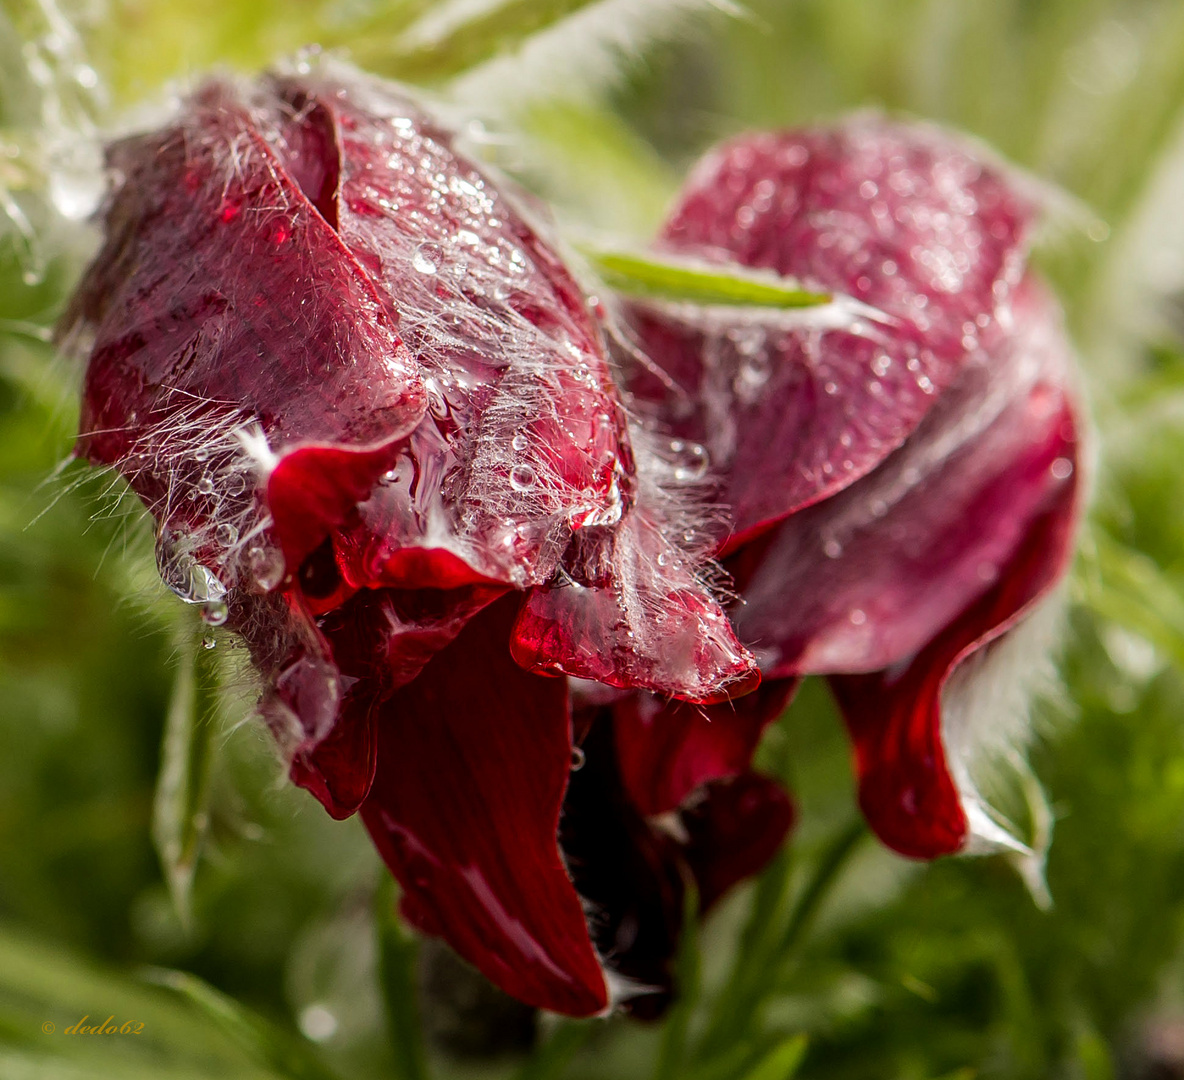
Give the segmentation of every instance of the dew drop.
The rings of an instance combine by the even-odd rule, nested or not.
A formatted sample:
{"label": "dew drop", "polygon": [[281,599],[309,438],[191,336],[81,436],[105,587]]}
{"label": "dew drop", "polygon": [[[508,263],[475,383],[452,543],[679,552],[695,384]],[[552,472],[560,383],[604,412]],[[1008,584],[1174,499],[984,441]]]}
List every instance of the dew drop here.
{"label": "dew drop", "polygon": [[223,481],[223,489],[226,494],[232,496],[236,496],[242,494],[246,487],[246,480],[242,474],[235,472],[226,477]]}
{"label": "dew drop", "polygon": [[511,448],[517,452],[521,452],[525,450],[529,444],[529,440],[525,434],[520,433],[515,435],[511,441]]}
{"label": "dew drop", "polygon": [[218,525],[215,531],[215,537],[219,544],[225,547],[233,546],[238,541],[239,535],[238,529],[234,525],[227,523]]}
{"label": "dew drop", "polygon": [[851,623],[856,626],[860,626],[865,624],[867,620],[867,615],[862,609],[854,608],[849,613],[848,618]]}
{"label": "dew drop", "polygon": [[841,556],[843,551],[843,545],[832,538],[825,541],[823,545],[823,551],[827,558],[835,559]]}
{"label": "dew drop", "polygon": [[512,468],[510,475],[510,484],[513,489],[520,492],[528,490],[534,486],[536,478],[533,468],[528,465],[522,464]]}
{"label": "dew drop", "polygon": [[671,444],[671,448],[677,455],[674,471],[674,479],[685,482],[699,480],[706,474],[709,464],[709,458],[707,452],[703,446],[697,443],[674,440]]}
{"label": "dew drop", "polygon": [[207,650],[215,648],[217,643],[215,638],[210,635],[205,635],[202,640],[202,647]]}
{"label": "dew drop", "polygon": [[212,570],[200,563],[192,553],[192,538],[179,535],[163,525],[158,533],[155,550],[158,571],[164,584],[184,602],[192,604],[221,603],[226,593],[225,587]]}
{"label": "dew drop", "polygon": [[202,605],[201,617],[206,624],[212,626],[221,626],[226,622],[228,615],[228,608],[225,600],[220,598],[207,601]]}
{"label": "dew drop", "polygon": [[734,389],[741,400],[747,403],[755,401],[761,389],[769,380],[772,368],[769,357],[765,352],[745,357],[740,367],[734,385]]}
{"label": "dew drop", "polygon": [[572,772],[576,772],[583,768],[586,762],[586,757],[585,753],[581,747],[576,746],[572,748],[571,755],[571,763],[570,767]]}
{"label": "dew drop", "polygon": [[426,242],[418,245],[413,254],[412,265],[416,271],[427,275],[436,274],[443,260],[443,251],[440,245],[432,242]]}
{"label": "dew drop", "polygon": [[247,554],[247,564],[248,570],[257,587],[264,592],[273,591],[281,582],[285,568],[281,553],[276,549],[261,547],[252,547]]}
{"label": "dew drop", "polygon": [[1059,457],[1052,462],[1050,469],[1050,473],[1055,479],[1062,480],[1066,479],[1073,473],[1073,463],[1067,458],[1063,457]]}
{"label": "dew drop", "polygon": [[197,491],[204,495],[209,495],[214,493],[215,489],[215,485],[213,479],[207,475],[201,478],[197,485]]}

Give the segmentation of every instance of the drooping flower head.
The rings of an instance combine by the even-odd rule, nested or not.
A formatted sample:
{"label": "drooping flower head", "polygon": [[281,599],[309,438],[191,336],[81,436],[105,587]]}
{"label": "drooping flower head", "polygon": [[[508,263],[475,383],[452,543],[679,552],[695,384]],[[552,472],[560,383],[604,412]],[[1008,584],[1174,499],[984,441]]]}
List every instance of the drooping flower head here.
{"label": "drooping flower head", "polygon": [[[1005,715],[972,716],[972,672],[1065,571],[1079,508],[1078,429],[1071,392],[1071,357],[1055,303],[1026,267],[1030,229],[1037,206],[1029,184],[957,139],[928,127],[860,117],[834,129],[743,136],[713,151],[697,166],[657,241],[658,249],[676,256],[774,271],[835,297],[826,308],[774,316],[637,304],[631,318],[646,364],[625,358],[634,405],[670,433],[705,445],[730,517],[718,545],[743,600],[730,611],[741,638],[758,655],[770,701],[775,683],[826,673],[853,738],[862,809],[883,841],[905,854],[924,858],[958,851],[1021,847],[981,801],[968,766],[974,744],[1009,724]],[[714,753],[718,775],[740,767],[772,712],[755,708],[746,713],[747,743],[733,730],[726,741],[684,707],[651,701],[619,708],[618,726],[653,771],[683,757]]]}
{"label": "drooping flower head", "polygon": [[[662,1007],[689,882],[705,907],[771,858],[793,821],[785,792],[748,769],[760,734],[806,673],[829,673],[855,741],[863,807],[884,840],[908,854],[933,855],[998,838],[955,754],[949,675],[1015,622],[1063,569],[1077,502],[1075,427],[1065,389],[1067,354],[1052,302],[1024,270],[1032,204],[1008,175],[941,134],[864,119],[832,132],[746,137],[715,152],[693,175],[658,244],[668,254],[766,269],[836,296],[833,304],[794,316],[638,305],[629,313],[637,348],[614,361],[606,354],[600,318],[523,199],[467,158],[453,134],[395,87],[332,67],[245,84],[208,82],[165,129],[114,144],[104,246],[82,281],[63,326],[90,349],[78,453],[119,470],[156,519],[161,576],[174,591],[243,638],[263,684],[261,708],[297,782],[338,818],[358,811],[403,890],[403,912],[522,1000],[572,1015],[598,1014],[628,995],[639,1013]],[[722,558],[743,601],[725,609],[713,556]]]}
{"label": "drooping flower head", "polygon": [[707,703],[744,691],[760,678],[713,594],[671,460],[630,436],[594,315],[584,294],[520,201],[457,149],[453,135],[394,87],[335,69],[242,85],[219,79],[199,88],[169,127],[114,144],[108,156],[116,184],[104,210],[105,244],[80,285],[63,326],[90,347],[78,453],[119,470],[156,518],[160,572],[170,588],[243,637],[264,684],[261,708],[298,782],[338,818],[360,811],[382,855],[403,886],[403,910],[421,928],[442,936],[503,988],[531,1003],[582,1016],[609,1007],[607,965],[640,988],[664,985],[685,875],[699,871],[708,900],[770,856],[789,825],[789,805],[779,788],[754,779],[705,791],[678,826],[661,831],[620,796],[612,749],[580,723],[588,769],[569,785],[574,746],[567,674]]}

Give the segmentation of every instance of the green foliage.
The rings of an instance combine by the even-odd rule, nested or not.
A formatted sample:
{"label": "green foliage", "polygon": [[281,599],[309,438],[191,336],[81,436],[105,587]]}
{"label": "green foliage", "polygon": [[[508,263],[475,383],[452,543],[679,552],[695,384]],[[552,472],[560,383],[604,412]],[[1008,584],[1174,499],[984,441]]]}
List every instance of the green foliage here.
{"label": "green foliage", "polygon": [[662,300],[686,301],[704,305],[720,305],[740,307],[762,306],[772,308],[791,309],[827,304],[832,298],[827,294],[807,291],[774,275],[746,272],[738,267],[717,268],[643,254],[586,248],[584,253],[605,283],[620,293]]}
{"label": "green foliage", "polygon": [[[1148,297],[1170,316],[1153,327],[1118,326],[1110,274],[1157,256],[1120,246],[1166,150],[1183,130],[1184,8],[1170,0],[754,0],[746,17],[699,22],[675,43],[652,46],[600,100],[562,103],[535,94],[514,143],[490,142],[490,155],[543,193],[613,286],[735,304],[806,301],[785,286],[636,257],[686,163],[714,139],[745,127],[799,124],[868,105],[962,126],[1073,195],[1040,258],[1067,301],[1100,429],[1094,505],[1069,592],[1062,703],[1047,704],[1032,761],[1057,818],[1047,873],[1053,908],[1042,911],[1002,860],[946,860],[924,868],[881,851],[857,823],[846,743],[823,686],[811,682],[761,748],[762,767],[786,778],[800,799],[800,823],[793,846],[683,944],[677,962],[685,993],[659,1029],[617,1020],[545,1025],[533,1052],[511,1061],[464,1062],[425,1040],[417,942],[393,916],[395,899],[357,822],[335,823],[288,786],[251,712],[252,686],[234,642],[219,632],[208,650],[156,582],[143,514],[118,483],[66,461],[75,424],[77,373],[45,343],[79,262],[81,228],[52,224],[37,136],[45,115],[12,41],[44,33],[48,5],[16,0],[0,11],[0,194],[14,199],[52,260],[30,285],[30,235],[0,229],[0,1077],[48,1080],[188,1078],[510,1076],[520,1079],[903,1080],[1138,1076],[1148,1022],[1182,1022],[1184,958],[1184,458],[1184,350],[1172,295]],[[309,42],[345,48],[374,69],[449,91],[447,77],[520,46],[589,4],[568,0],[509,0],[484,6],[377,0],[127,0],[70,11],[117,103],[159,99],[167,82],[214,65],[253,68]],[[143,1035],[66,1036],[72,1022],[108,1017],[144,1023]]]}

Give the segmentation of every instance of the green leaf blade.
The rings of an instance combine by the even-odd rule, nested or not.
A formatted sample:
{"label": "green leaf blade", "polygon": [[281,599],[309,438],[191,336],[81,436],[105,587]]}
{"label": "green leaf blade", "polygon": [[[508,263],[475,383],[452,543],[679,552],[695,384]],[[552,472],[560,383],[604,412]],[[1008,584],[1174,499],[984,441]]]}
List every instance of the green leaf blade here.
{"label": "green leaf blade", "polygon": [[792,279],[735,265],[716,266],[644,254],[585,248],[584,253],[605,283],[623,294],[658,300],[679,301],[715,306],[793,309],[821,306],[833,302],[832,294],[804,289]]}

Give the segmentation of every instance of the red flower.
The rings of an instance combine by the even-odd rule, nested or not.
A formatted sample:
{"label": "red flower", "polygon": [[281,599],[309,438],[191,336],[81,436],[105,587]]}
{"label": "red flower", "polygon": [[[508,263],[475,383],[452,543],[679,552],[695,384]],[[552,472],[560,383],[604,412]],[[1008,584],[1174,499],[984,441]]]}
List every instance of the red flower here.
{"label": "red flower", "polygon": [[[724,145],[699,163],[663,231],[657,248],[674,255],[772,270],[836,297],[827,308],[775,316],[639,305],[631,313],[648,365],[624,359],[636,408],[672,435],[703,444],[720,480],[716,496],[730,509],[729,530],[718,545],[743,600],[731,613],[742,639],[760,657],[767,710],[756,696],[739,701],[736,721],[708,723],[693,709],[636,696],[616,707],[615,723],[629,782],[652,794],[655,807],[681,798],[690,781],[736,773],[748,762],[761,730],[804,674],[827,674],[854,743],[862,809],[881,840],[904,854],[920,857],[1017,845],[978,797],[968,762],[974,742],[991,738],[969,716],[975,672],[1066,569],[1079,508],[1078,431],[1069,382],[1071,359],[1055,303],[1025,268],[1034,203],[1019,180],[963,144],[931,128],[861,117],[837,129],[746,136]],[[986,723],[1006,727],[999,703]]]}
{"label": "red flower", "polygon": [[359,810],[384,858],[403,886],[405,912],[419,927],[441,936],[506,990],[536,1005],[583,1016],[609,1007],[608,966],[637,987],[665,987],[686,875],[696,875],[706,903],[769,858],[789,826],[790,804],[776,786],[754,777],[712,784],[658,825],[624,795],[606,725],[575,716],[587,763],[573,775],[573,714],[564,673],[694,701],[715,702],[754,686],[759,675],[703,579],[708,540],[686,505],[679,462],[630,435],[587,299],[519,202],[457,150],[453,136],[390,86],[333,70],[246,86],[208,82],[166,129],[115,143],[108,156],[117,183],[105,209],[106,242],[79,287],[63,328],[90,345],[78,453],[119,471],[157,519],[159,568],[170,588],[243,637],[265,685],[261,708],[300,783],[339,818]]}

